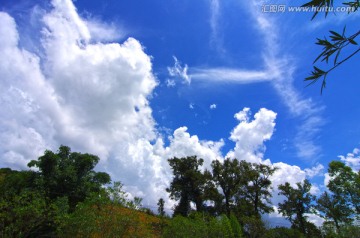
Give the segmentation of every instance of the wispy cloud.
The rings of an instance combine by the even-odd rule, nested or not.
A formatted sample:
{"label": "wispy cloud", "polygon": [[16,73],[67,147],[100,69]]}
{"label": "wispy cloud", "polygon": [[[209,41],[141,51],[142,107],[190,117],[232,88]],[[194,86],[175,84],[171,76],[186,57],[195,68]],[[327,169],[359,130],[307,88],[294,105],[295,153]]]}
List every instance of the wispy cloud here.
{"label": "wispy cloud", "polygon": [[[263,65],[260,70],[237,68],[215,67],[189,67],[189,77],[194,80],[218,83],[232,83],[245,84],[261,82],[271,82],[274,88],[291,113],[300,121],[295,137],[293,141],[298,157],[305,159],[316,158],[320,156],[321,152],[321,147],[314,141],[320,129],[325,123],[321,115],[324,107],[313,102],[310,98],[306,98],[300,94],[293,84],[294,80],[294,72],[296,67],[292,62],[291,58],[282,51],[282,46],[284,43],[280,33],[279,35],[281,25],[278,19],[268,14],[261,12],[262,1],[256,1],[254,0],[249,3],[244,3],[254,21],[254,27],[263,40],[262,54]],[[219,9],[220,5],[218,0],[210,0],[211,16],[210,20],[211,32],[211,37],[213,42],[221,43],[219,36],[219,28],[220,14]],[[182,73],[181,70],[176,72]],[[185,65],[187,73],[187,65]]]}
{"label": "wispy cloud", "polygon": [[214,82],[229,82],[245,84],[249,83],[265,81],[270,81],[272,78],[270,73],[266,71],[255,71],[238,69],[228,68],[191,68],[191,72],[190,77],[195,80],[200,80]]}
{"label": "wispy cloud", "polygon": [[219,21],[221,13],[220,12],[220,1],[218,0],[210,0],[210,20],[209,20],[211,32],[210,39],[210,46],[214,48],[216,51],[222,55],[226,54],[226,50],[223,45],[223,37],[221,34]]}
{"label": "wispy cloud", "polygon": [[260,34],[262,35],[264,40],[263,55],[264,64],[268,69],[268,71],[276,72],[276,78],[272,82],[275,89],[292,114],[302,121],[294,140],[295,145],[298,157],[306,159],[317,158],[321,152],[321,147],[315,143],[315,138],[320,128],[324,125],[324,121],[321,116],[324,107],[317,105],[310,99],[306,99],[295,89],[293,84],[294,78],[293,74],[295,67],[292,63],[290,58],[280,50],[283,43],[281,36],[279,33],[281,24],[278,24],[278,19],[271,17],[267,14],[262,13],[260,9],[263,3],[258,1],[253,0],[251,6],[250,10]]}
{"label": "wispy cloud", "polygon": [[[178,78],[182,79],[184,83],[190,84],[191,80],[191,78],[188,74],[188,66],[186,63],[183,67],[182,64],[179,60],[178,60],[176,56],[173,56],[174,61],[174,66],[172,67],[167,67],[169,75],[174,78]],[[171,84],[174,84],[174,80],[173,83]]]}

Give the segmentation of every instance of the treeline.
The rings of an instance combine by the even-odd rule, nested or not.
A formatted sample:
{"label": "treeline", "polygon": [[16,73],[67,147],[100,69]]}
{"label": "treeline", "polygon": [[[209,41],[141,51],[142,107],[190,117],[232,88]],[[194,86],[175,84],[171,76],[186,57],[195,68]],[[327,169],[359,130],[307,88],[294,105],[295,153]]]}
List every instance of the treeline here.
{"label": "treeline", "polygon": [[[167,191],[171,199],[178,201],[171,219],[165,212],[165,202],[163,198],[159,199],[157,216],[149,209],[142,207],[142,198],[128,199],[120,182],[113,182],[107,173],[93,171],[100,158],[94,155],[71,152],[69,147],[61,146],[57,152],[45,151],[45,154],[27,165],[34,170],[16,171],[6,168],[0,169],[0,237],[173,237],[266,237],[270,238],[285,237],[359,237],[360,228],[354,222],[358,221],[360,213],[360,172],[355,172],[343,163],[338,161],[330,162],[328,171],[330,178],[327,191],[317,198],[310,194],[311,184],[307,179],[293,187],[288,182],[278,186],[279,194],[284,195],[285,200],[279,204],[271,204],[271,176],[277,168],[261,164],[256,164],[234,159],[226,159],[222,162],[213,160],[210,170],[203,170],[203,160],[196,157],[174,158],[168,160],[173,173],[173,178]],[[290,228],[280,227],[272,228],[261,219],[263,214],[273,212],[273,205],[277,205],[279,212],[292,223]],[[326,222],[319,229],[307,219],[307,213],[315,213],[325,218]]]}
{"label": "treeline", "polygon": [[[303,237],[359,237],[359,227],[355,226],[353,222],[358,222],[360,214],[360,172],[355,172],[343,163],[339,161],[331,161],[328,171],[330,178],[326,191],[317,198],[310,193],[312,185],[307,179],[293,187],[287,182],[278,186],[279,194],[284,196],[284,201],[278,204],[270,204],[271,175],[278,169],[264,164],[251,163],[234,159],[226,159],[222,162],[214,160],[211,165],[211,171],[202,169],[203,159],[199,159],[195,156],[183,158],[173,158],[168,160],[174,176],[170,186],[167,190],[171,198],[179,202],[174,209],[174,215],[181,215],[187,218],[193,210],[199,213],[205,213],[215,217],[225,213],[229,217],[234,215],[242,228],[243,232],[247,237],[265,237],[266,224],[261,220],[262,214],[274,212],[273,205],[277,205],[278,212],[291,222],[291,230],[281,229],[276,232],[285,232],[281,237],[300,237],[300,233]],[[324,226],[319,230],[313,223],[309,222],[307,216],[310,212],[325,218]],[[190,207],[194,203],[194,210]],[[261,234],[260,236],[254,234]]]}

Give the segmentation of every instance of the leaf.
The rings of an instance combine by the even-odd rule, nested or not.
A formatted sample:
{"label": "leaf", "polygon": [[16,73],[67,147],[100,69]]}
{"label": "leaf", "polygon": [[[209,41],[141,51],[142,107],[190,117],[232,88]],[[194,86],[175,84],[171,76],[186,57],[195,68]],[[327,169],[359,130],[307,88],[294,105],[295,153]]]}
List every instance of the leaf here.
{"label": "leaf", "polygon": [[329,37],[332,38],[333,41],[342,40],[344,39],[343,36],[338,33],[334,31],[329,30],[331,31],[329,32],[333,35]]}
{"label": "leaf", "polygon": [[358,45],[358,43],[351,38],[348,38],[348,40],[351,44],[356,45]]}
{"label": "leaf", "polygon": [[337,60],[340,54],[341,50],[342,49],[339,49],[334,59],[334,66],[337,62]]}

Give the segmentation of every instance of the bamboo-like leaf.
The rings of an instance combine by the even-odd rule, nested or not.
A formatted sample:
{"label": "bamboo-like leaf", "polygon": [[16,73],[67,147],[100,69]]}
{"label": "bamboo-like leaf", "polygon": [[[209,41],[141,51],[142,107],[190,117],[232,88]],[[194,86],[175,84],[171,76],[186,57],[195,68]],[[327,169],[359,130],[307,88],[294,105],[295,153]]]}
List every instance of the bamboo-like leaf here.
{"label": "bamboo-like leaf", "polygon": [[340,54],[341,50],[342,49],[339,49],[334,59],[334,66],[337,62],[337,60]]}
{"label": "bamboo-like leaf", "polygon": [[348,38],[348,40],[351,44],[356,45],[358,45],[358,43],[351,38]]}

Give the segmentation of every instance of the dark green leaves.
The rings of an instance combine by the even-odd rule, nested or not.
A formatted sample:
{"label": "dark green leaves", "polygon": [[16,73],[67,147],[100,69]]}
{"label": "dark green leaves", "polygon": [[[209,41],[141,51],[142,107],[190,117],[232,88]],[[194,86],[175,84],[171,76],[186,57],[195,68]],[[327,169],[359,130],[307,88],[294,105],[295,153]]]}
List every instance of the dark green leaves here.
{"label": "dark green leaves", "polygon": [[[355,39],[360,33],[359,31],[352,35],[347,37],[345,34],[346,27],[344,27],[341,34],[335,31],[330,30],[329,41],[325,36],[322,40],[318,38],[316,44],[323,47],[321,52],[315,59],[313,63],[314,64],[319,61],[329,64],[330,57],[334,59],[331,67],[327,70],[323,70],[315,66],[309,77],[305,77],[305,81],[310,81],[309,85],[310,85],[316,82],[322,77],[321,94],[326,85],[326,78],[328,74],[333,70],[352,57],[360,51],[360,46],[356,49],[352,49],[354,51],[352,53],[348,53],[346,57],[341,57],[342,53],[344,49],[349,50],[351,46],[355,47],[359,45]],[[311,19],[312,20],[316,17],[319,12],[324,12],[326,18],[329,12],[335,12],[338,6],[334,6],[334,0],[313,0],[302,5],[302,7],[307,7],[315,9],[315,13],[313,15]],[[348,7],[348,13],[352,13],[357,11],[360,4],[360,0],[344,2],[342,4]]]}
{"label": "dark green leaves", "polygon": [[328,64],[330,59],[333,58],[333,66],[327,70],[323,70],[315,66],[314,66],[313,70],[309,76],[305,78],[305,81],[310,81],[309,85],[310,85],[316,82],[321,78],[323,78],[321,88],[321,94],[326,85],[326,78],[329,72],[330,72],[346,61],[352,57],[358,52],[360,51],[360,47],[352,53],[346,57],[340,60],[340,56],[345,47],[347,50],[349,45],[356,46],[359,44],[354,40],[360,33],[360,31],[352,35],[347,37],[345,33],[346,33],[346,27],[344,27],[341,34],[335,31],[330,30],[330,36],[329,34],[330,42],[325,36],[323,40],[318,38],[316,44],[323,47],[321,52],[316,58],[313,63],[315,63],[319,61],[324,62]]}

